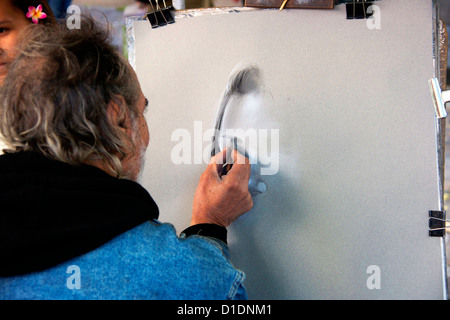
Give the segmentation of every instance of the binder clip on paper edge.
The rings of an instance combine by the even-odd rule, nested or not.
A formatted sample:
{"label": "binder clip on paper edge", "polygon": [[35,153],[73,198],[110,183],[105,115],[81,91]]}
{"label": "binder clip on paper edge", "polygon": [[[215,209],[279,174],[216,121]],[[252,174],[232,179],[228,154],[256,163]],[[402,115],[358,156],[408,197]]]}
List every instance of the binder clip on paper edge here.
{"label": "binder clip on paper edge", "polygon": [[346,9],[347,19],[365,19],[373,15],[373,11],[367,12],[367,9],[374,3],[370,2],[366,2],[365,0],[353,0],[353,2],[351,3],[346,3]]}
{"label": "binder clip on paper edge", "polygon": [[445,106],[446,103],[450,101],[450,90],[442,91],[441,91],[439,82],[437,78],[433,78],[428,81],[431,93],[432,98],[435,108],[437,118],[442,119],[447,117],[447,112]]}
{"label": "binder clip on paper edge", "polygon": [[448,228],[445,223],[449,220],[446,220],[446,211],[440,211],[430,210],[429,213],[429,236],[432,237],[445,237],[447,227]]}
{"label": "binder clip on paper edge", "polygon": [[[171,6],[167,7],[165,0],[163,0],[164,6],[164,8],[161,8],[159,4],[159,0],[150,0],[149,2],[151,7],[151,11],[147,12],[146,16],[150,23],[153,29],[154,28],[155,28],[169,24],[174,23],[175,21],[170,11],[175,9]],[[152,1],[155,1],[156,5],[156,11],[153,5]]]}

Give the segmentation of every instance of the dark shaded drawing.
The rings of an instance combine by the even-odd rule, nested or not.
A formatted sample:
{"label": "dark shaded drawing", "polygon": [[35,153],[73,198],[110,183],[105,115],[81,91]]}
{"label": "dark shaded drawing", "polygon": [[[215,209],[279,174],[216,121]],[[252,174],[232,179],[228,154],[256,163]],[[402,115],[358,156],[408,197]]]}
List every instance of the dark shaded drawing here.
{"label": "dark shaded drawing", "polygon": [[[226,147],[232,147],[250,159],[252,167],[249,183],[249,190],[253,198],[254,197],[267,191],[267,185],[261,178],[261,163],[258,156],[257,139],[257,121],[259,108],[264,102],[262,91],[261,73],[258,67],[251,65],[239,64],[231,73],[226,89],[223,92],[215,124],[215,134],[212,141],[212,146],[211,157],[218,153]],[[248,126],[249,118],[253,118],[250,127]]]}

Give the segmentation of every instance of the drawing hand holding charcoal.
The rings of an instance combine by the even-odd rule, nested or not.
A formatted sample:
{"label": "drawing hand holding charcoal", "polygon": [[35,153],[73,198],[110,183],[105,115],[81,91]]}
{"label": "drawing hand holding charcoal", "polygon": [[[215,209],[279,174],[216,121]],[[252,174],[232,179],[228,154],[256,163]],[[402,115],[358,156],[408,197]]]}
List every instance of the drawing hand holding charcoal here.
{"label": "drawing hand holding charcoal", "polygon": [[193,213],[191,225],[207,223],[216,224],[225,227],[229,226],[234,220],[251,209],[253,205],[253,201],[248,189],[248,182],[250,175],[250,166],[249,159],[245,157],[235,150],[232,150],[233,165],[226,175],[221,176],[220,173],[226,161],[227,153],[228,149],[225,149],[212,158],[206,169],[201,176],[194,198]]}

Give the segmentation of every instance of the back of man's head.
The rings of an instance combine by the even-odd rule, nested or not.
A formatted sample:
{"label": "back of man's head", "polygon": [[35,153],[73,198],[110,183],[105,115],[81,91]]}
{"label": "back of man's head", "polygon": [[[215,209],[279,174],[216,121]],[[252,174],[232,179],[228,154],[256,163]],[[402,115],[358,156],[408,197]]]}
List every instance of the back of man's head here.
{"label": "back of man's head", "polygon": [[[76,165],[99,159],[103,160],[114,175],[121,176],[121,161],[130,151],[130,139],[120,127],[129,116],[132,120],[137,113],[137,105],[140,89],[136,76],[130,66],[109,42],[108,33],[94,23],[92,19],[83,18],[80,29],[69,30],[64,24],[50,27],[31,25],[24,33],[16,60],[12,63],[0,93],[0,132],[10,147],[9,152],[26,151],[38,152],[50,158]],[[115,122],[111,118],[111,101],[115,106]]]}

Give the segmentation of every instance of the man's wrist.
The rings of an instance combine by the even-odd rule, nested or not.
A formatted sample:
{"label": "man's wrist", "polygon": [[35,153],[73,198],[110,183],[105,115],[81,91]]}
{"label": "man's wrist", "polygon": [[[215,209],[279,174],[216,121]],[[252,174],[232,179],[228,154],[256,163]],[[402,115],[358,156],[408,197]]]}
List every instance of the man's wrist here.
{"label": "man's wrist", "polygon": [[180,236],[186,238],[193,235],[197,235],[207,237],[215,238],[227,244],[227,229],[224,227],[216,224],[206,223],[202,223],[200,224],[196,224],[191,226],[187,228],[181,232]]}

